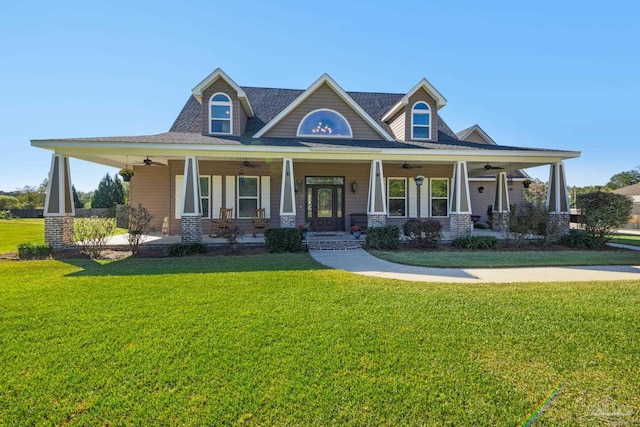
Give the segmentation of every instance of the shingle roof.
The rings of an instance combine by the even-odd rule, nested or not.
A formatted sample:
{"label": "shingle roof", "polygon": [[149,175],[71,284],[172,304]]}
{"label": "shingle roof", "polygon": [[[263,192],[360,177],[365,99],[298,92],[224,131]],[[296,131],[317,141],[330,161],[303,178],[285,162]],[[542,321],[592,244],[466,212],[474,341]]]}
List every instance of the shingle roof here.
{"label": "shingle roof", "polygon": [[[248,118],[245,131],[249,135],[256,133],[304,92],[304,90],[251,87],[242,87],[250,100],[255,116]],[[387,125],[381,122],[381,119],[405,94],[358,92],[347,92],[347,94],[375,120],[379,122],[388,131]],[[175,132],[187,132],[202,133],[202,105],[191,95],[182,110],[169,130]],[[438,115],[438,130],[452,137],[456,135]]]}
{"label": "shingle roof", "polygon": [[636,196],[640,195],[640,183],[636,183],[631,185],[614,190],[613,193],[615,193],[630,196]]}

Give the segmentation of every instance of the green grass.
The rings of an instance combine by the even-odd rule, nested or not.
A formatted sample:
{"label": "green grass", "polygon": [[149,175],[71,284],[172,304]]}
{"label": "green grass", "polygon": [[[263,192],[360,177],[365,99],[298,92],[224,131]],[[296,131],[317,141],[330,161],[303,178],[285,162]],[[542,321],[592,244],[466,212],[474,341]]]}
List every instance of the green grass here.
{"label": "green grass", "polygon": [[487,268],[498,267],[551,266],[574,265],[640,265],[640,251],[618,250],[596,251],[578,251],[574,250],[558,251],[448,251],[444,250],[422,251],[407,250],[391,251],[370,250],[372,255],[389,261],[402,264],[432,267]]}
{"label": "green grass", "polygon": [[0,254],[15,251],[18,244],[27,243],[44,244],[44,219],[40,218],[24,219],[0,220]]}
{"label": "green grass", "polygon": [[0,261],[0,425],[472,425],[476,426],[519,425],[560,381],[564,388],[535,425],[599,425],[598,411],[614,407],[628,413],[615,421],[638,423],[640,411],[640,282],[514,284],[510,285],[430,284],[377,279],[321,268],[305,254],[129,260],[100,264],[86,260],[58,261]]}
{"label": "green grass", "polygon": [[[17,245],[24,243],[44,244],[44,218],[20,218],[22,219],[4,220],[0,220],[0,254],[17,251]],[[127,229],[117,228],[114,234],[124,234],[128,232]]]}
{"label": "green grass", "polygon": [[640,246],[640,235],[634,234],[628,234],[621,233],[615,234],[610,236],[611,238],[610,242],[636,246]]}

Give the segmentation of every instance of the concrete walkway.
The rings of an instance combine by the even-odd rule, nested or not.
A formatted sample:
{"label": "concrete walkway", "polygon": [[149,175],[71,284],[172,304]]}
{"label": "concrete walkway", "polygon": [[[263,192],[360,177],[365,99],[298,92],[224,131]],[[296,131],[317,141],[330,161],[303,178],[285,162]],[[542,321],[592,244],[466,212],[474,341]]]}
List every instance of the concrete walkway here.
{"label": "concrete walkway", "polygon": [[497,283],[530,282],[589,281],[634,280],[640,280],[640,266],[594,266],[540,267],[506,268],[434,268],[410,266],[392,263],[375,257],[362,249],[351,249],[349,250],[310,250],[309,252],[314,259],[325,266],[367,276],[413,281],[432,282],[467,283]]}

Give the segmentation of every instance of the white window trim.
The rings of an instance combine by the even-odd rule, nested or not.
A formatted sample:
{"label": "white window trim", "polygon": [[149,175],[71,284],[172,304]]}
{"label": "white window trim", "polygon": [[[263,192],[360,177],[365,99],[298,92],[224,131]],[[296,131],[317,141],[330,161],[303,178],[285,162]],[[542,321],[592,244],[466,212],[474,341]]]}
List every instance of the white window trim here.
{"label": "white window trim", "polygon": [[[432,113],[431,108],[427,102],[423,101],[418,101],[411,107],[411,140],[431,140],[432,132],[432,128],[431,124],[432,120]],[[414,115],[416,114],[415,107],[419,104],[423,104],[427,106],[427,113],[422,110],[417,114],[429,114],[429,124],[427,125],[418,124],[414,124]],[[429,134],[428,138],[418,138],[414,137],[414,127],[426,128],[430,129],[429,130]]]}
{"label": "white window trim", "polygon": [[[223,92],[215,92],[211,97],[209,103],[209,134],[225,135],[229,135],[233,134],[233,103],[231,97],[227,94]],[[229,125],[230,132],[214,132],[212,128],[212,124],[213,120],[217,120],[222,121],[227,119],[215,118],[211,117],[211,106],[229,106],[229,112],[230,110],[229,119]],[[220,94],[226,96],[229,101],[227,102],[217,101],[213,101],[214,97]]]}
{"label": "white window trim", "polygon": [[[326,138],[339,138],[337,139],[353,138],[353,132],[349,122],[342,114],[337,111],[330,109],[325,108],[321,108],[312,111],[305,115],[300,121],[296,133],[297,137]],[[341,135],[324,135],[302,134],[300,132],[302,125],[309,116],[317,112],[322,112],[320,111],[325,111],[334,113],[340,117],[346,123],[349,130],[349,136]]]}
{"label": "white window trim", "polygon": [[[408,188],[407,183],[408,179],[405,177],[387,177],[386,190],[387,188],[387,203],[388,209],[387,218],[408,218],[408,207],[407,203],[408,197]],[[391,211],[389,208],[390,204],[389,202],[391,199],[396,200],[403,199],[398,197],[394,197],[390,196],[389,186],[391,180],[401,180],[405,182],[404,188],[405,192],[404,197],[403,196],[404,202],[404,209],[405,215],[401,216],[391,215]]]}
{"label": "white window trim", "polygon": [[211,180],[211,175],[200,175],[199,178],[203,180],[203,178],[207,180],[207,188],[208,196],[203,196],[202,185],[201,186],[201,204],[204,212],[205,202],[207,208],[208,214],[206,217],[203,212],[202,218],[211,218],[211,195],[212,191]]}
{"label": "white window trim", "polygon": [[[450,178],[443,178],[435,177],[429,179],[429,216],[435,218],[448,218],[450,215],[450,208],[449,204],[450,200]],[[435,180],[445,180],[447,183],[447,193],[446,197],[436,197],[434,198],[432,190],[432,182]],[[432,213],[433,200],[447,200],[447,216],[433,216]]]}
{"label": "white window trim", "polygon": [[[240,216],[240,200],[256,200],[256,208],[260,208],[260,203],[261,183],[260,176],[248,176],[243,175],[237,176],[236,183],[236,193],[237,215],[237,219],[251,219],[252,217],[251,215],[247,216]],[[245,196],[240,196],[240,178],[244,179],[249,178],[256,178],[256,196],[249,197]]]}

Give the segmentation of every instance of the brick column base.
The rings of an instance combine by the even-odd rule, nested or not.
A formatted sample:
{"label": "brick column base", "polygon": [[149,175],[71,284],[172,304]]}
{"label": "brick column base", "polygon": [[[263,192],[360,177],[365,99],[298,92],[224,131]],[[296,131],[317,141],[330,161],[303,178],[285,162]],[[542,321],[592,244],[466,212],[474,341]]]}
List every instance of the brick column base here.
{"label": "brick column base", "polygon": [[493,216],[492,229],[496,231],[505,232],[503,231],[508,231],[509,223],[509,212],[493,212]]}
{"label": "brick column base", "polygon": [[570,228],[570,213],[551,213],[548,226],[548,234],[555,234],[559,237],[561,237],[569,234]]}
{"label": "brick column base", "polygon": [[283,228],[295,228],[296,226],[296,215],[280,215],[280,227]]}
{"label": "brick column base", "polygon": [[49,216],[45,218],[45,243],[49,244],[54,250],[59,251],[74,244],[74,216]]}
{"label": "brick column base", "polygon": [[202,243],[202,220],[201,216],[182,216],[181,221],[181,243]]}
{"label": "brick column base", "polygon": [[386,224],[386,219],[387,219],[386,215],[382,214],[368,214],[367,217],[367,226],[370,227],[384,227]]}
{"label": "brick column base", "polygon": [[453,214],[453,212],[450,216],[450,234],[452,239],[460,237],[464,237],[470,235],[473,229],[473,222],[470,214]]}

